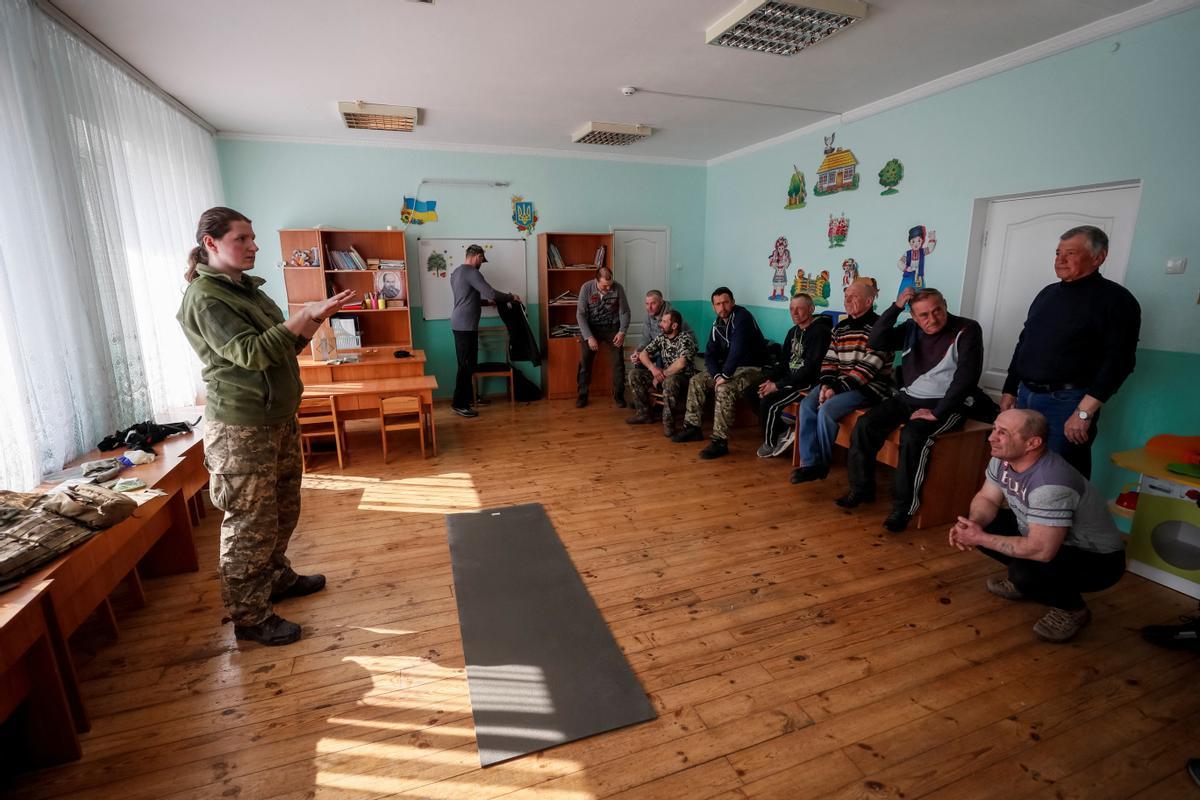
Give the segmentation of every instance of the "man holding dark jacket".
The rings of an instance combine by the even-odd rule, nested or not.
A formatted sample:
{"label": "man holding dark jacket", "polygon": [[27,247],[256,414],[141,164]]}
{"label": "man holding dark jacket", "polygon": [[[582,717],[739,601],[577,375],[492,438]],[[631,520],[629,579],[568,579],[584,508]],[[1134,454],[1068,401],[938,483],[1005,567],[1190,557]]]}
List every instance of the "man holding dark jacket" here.
{"label": "man holding dark jacket", "polygon": [[[963,408],[976,388],[983,366],[982,332],[978,322],[949,314],[944,296],[936,289],[915,290],[908,286],[871,327],[868,340],[870,347],[882,351],[901,351],[901,361],[896,373],[899,392],[880,401],[859,419],[852,434],[847,463],[850,491],[835,502],[846,509],[875,500],[875,457],[892,431],[903,424],[894,481],[893,508],[883,525],[891,532],[902,532],[920,505],[920,493],[931,449],[937,436],[958,427],[964,421]],[[912,318],[896,326],[898,316],[910,302]]]}
{"label": "man holding dark jacket", "polygon": [[812,297],[804,292],[790,298],[789,311],[794,325],[784,339],[780,363],[758,387],[747,390],[746,396],[757,409],[763,429],[764,439],[757,456],[765,458],[781,455],[793,444],[795,433],[795,426],[785,426],[781,416],[784,409],[799,399],[802,393],[814,384],[818,376],[822,359],[828,349],[831,337],[832,322],[829,317],[814,315],[815,306]]}
{"label": "man holding dark jacket", "polygon": [[716,392],[712,441],[699,453],[702,459],[712,459],[728,454],[728,431],[732,425],[737,397],[747,389],[760,383],[766,355],[766,341],[753,316],[747,309],[736,305],[731,290],[723,285],[712,292],[712,304],[717,317],[713,324],[706,347],[705,360],[706,370],[695,375],[689,383],[684,428],[671,439],[676,442],[702,441],[703,437],[701,426],[702,414],[709,392]]}

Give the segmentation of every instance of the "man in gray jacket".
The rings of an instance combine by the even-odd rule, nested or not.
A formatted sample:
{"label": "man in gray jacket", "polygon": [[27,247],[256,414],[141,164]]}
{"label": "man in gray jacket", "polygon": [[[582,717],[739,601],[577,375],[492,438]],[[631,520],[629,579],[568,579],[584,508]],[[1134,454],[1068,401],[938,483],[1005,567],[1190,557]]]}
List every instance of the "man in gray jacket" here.
{"label": "man in gray jacket", "polygon": [[473,409],[474,394],[473,379],[478,357],[478,331],[482,301],[493,303],[497,300],[520,300],[519,296],[495,290],[480,274],[482,264],[488,262],[483,248],[476,243],[466,248],[464,263],[455,269],[450,278],[453,300],[453,307],[450,318],[452,331],[454,335],[458,369],[452,403],[452,411],[462,417],[478,417],[478,412]]}
{"label": "man in gray jacket", "polygon": [[[652,289],[646,293],[644,303],[646,315],[643,324],[642,340],[639,345],[630,355],[630,363],[636,368],[641,364],[640,353],[655,339],[662,335],[661,321],[673,308],[672,304],[664,298],[663,294],[660,290]],[[689,324],[683,320],[681,331],[694,334]],[[659,368],[666,367],[657,356],[654,361]]]}
{"label": "man in gray jacket", "polygon": [[624,409],[625,365],[622,350],[631,315],[624,288],[614,280],[612,271],[606,267],[598,267],[594,280],[590,280],[580,287],[577,304],[577,318],[581,334],[576,408],[587,406],[592,365],[598,350],[603,346],[609,350],[613,374],[612,391],[614,403]]}

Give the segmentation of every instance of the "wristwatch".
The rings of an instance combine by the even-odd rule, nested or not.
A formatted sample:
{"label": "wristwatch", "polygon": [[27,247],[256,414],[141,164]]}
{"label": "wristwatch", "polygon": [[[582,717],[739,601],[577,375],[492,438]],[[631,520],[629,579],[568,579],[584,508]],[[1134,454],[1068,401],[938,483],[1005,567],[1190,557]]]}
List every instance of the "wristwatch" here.
{"label": "wristwatch", "polygon": [[1091,418],[1091,414],[1084,410],[1080,409],[1076,409],[1076,414],[1079,419],[1086,421]]}

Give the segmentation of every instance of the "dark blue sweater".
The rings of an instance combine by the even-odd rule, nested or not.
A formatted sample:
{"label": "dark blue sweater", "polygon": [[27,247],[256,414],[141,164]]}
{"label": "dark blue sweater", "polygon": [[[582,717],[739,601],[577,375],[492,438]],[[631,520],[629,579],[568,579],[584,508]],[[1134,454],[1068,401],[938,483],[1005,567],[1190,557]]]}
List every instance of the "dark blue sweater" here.
{"label": "dark blue sweater", "polygon": [[750,311],[740,306],[735,306],[728,320],[717,318],[712,327],[705,351],[705,365],[710,376],[730,378],[737,368],[750,366],[761,367],[766,361],[766,341]]}
{"label": "dark blue sweater", "polygon": [[1013,355],[1004,387],[1004,393],[1016,395],[1020,381],[1059,385],[1067,384],[1086,389],[1086,393],[1105,403],[1134,369],[1136,348],[1140,329],[1140,306],[1128,290],[1097,272],[1079,280],[1048,285],[1034,299]]}

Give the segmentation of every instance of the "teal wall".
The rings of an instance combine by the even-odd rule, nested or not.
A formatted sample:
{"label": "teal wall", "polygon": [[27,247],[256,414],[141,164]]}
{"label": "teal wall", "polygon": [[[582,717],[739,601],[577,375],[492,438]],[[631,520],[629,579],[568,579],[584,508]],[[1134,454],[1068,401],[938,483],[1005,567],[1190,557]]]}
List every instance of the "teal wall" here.
{"label": "teal wall", "polygon": [[[1143,323],[1137,371],[1104,412],[1097,449],[1095,477],[1108,492],[1129,476],[1108,465],[1104,453],[1140,446],[1153,433],[1200,434],[1200,417],[1194,406],[1200,395],[1200,225],[1196,225],[1200,171],[1200,92],[1196,78],[1200,75],[1200,10],[1192,10],[849,124],[830,127],[711,165],[708,169],[704,285],[729,284],[741,304],[751,307],[767,332],[786,328],[786,308],[768,301],[771,273],[767,260],[777,236],[788,236],[794,269],[829,270],[833,283],[830,306],[841,309],[841,261],[848,256],[857,259],[862,274],[878,278],[883,298],[894,297],[900,278],[896,264],[910,227],[920,223],[937,231],[938,247],[926,262],[928,281],[946,294],[953,310],[960,306],[974,201],[979,198],[1138,179],[1144,188],[1126,281],[1143,306]],[[826,134],[858,157],[862,178],[859,190],[818,198],[812,194]],[[881,198],[876,174],[892,156],[904,162],[905,176],[896,195]],[[805,173],[809,191],[806,209],[785,211],[786,189],[794,163]],[[826,234],[829,215],[844,212],[851,222],[846,247],[829,249]],[[1191,262],[1185,275],[1165,275],[1165,260],[1174,256],[1188,256]],[[1046,253],[1046,283],[1053,282],[1052,253]]]}
{"label": "teal wall", "polygon": [[[670,229],[671,261],[669,293],[685,298],[699,295],[702,283],[705,171],[704,167],[546,157],[427,151],[387,147],[325,145],[219,139],[218,150],[227,203],[253,219],[261,250],[256,273],[267,280],[266,289],[282,307],[286,301],[281,271],[274,268],[281,260],[277,229],[315,226],[373,229],[398,224],[403,194],[413,195],[421,178],[510,180],[508,188],[422,187],[421,198],[438,200],[438,222],[409,228],[406,245],[411,258],[417,251],[417,237],[512,238],[519,236],[511,220],[511,195],[519,194],[534,202],[539,218],[535,232],[554,231],[607,232],[611,226],[663,226]],[[456,359],[448,320],[424,321],[420,313],[419,270],[411,269],[414,346],[426,352],[431,371],[438,379],[440,396],[448,396],[453,388]],[[525,297],[537,297],[537,238],[531,235],[527,248],[529,285]]]}
{"label": "teal wall", "polygon": [[[223,139],[218,146],[228,203],[253,217],[264,249],[260,269],[277,301],[284,299],[275,229],[316,225],[375,228],[397,223],[403,193],[411,193],[421,177],[484,178],[512,181],[506,190],[427,188],[422,196],[439,200],[439,223],[410,231],[409,252],[415,252],[415,235],[493,238],[512,237],[509,194],[520,193],[537,204],[540,231],[606,231],[611,225],[666,226],[671,229],[671,297],[703,337],[712,318],[708,292],[724,283],[754,312],[768,335],[780,340],[789,325],[785,305],[768,302],[771,272],[766,262],[777,236],[788,236],[795,268],[831,272],[831,308],[841,308],[840,262],[855,257],[863,274],[878,278],[885,297],[894,294],[900,278],[894,263],[905,248],[907,228],[920,223],[937,230],[938,248],[926,263],[930,283],[945,292],[953,310],[960,307],[972,214],[976,199],[1138,179],[1143,191],[1126,283],[1141,301],[1144,320],[1136,373],[1103,412],[1095,477],[1109,493],[1130,477],[1107,465],[1102,454],[1138,446],[1158,432],[1200,434],[1200,417],[1192,405],[1200,392],[1200,227],[1196,222],[1200,176],[1200,82],[1200,10],[1191,10],[859,121],[826,128],[703,167],[508,155],[434,152],[392,148],[278,143]],[[861,188],[821,198],[812,194],[824,136],[831,132],[860,159]],[[415,314],[414,339],[428,353],[443,394],[452,384],[454,357],[448,322],[423,322]],[[903,160],[906,173],[898,195],[881,197],[875,174],[892,156]],[[807,174],[808,207],[790,212],[783,208],[793,163]],[[829,250],[825,236],[829,215],[844,213],[851,219],[847,247]],[[1165,260],[1184,255],[1193,262],[1183,276],[1164,275]],[[529,245],[529,296],[536,296],[536,249]],[[1046,253],[1046,283],[1053,281],[1052,254]]]}

